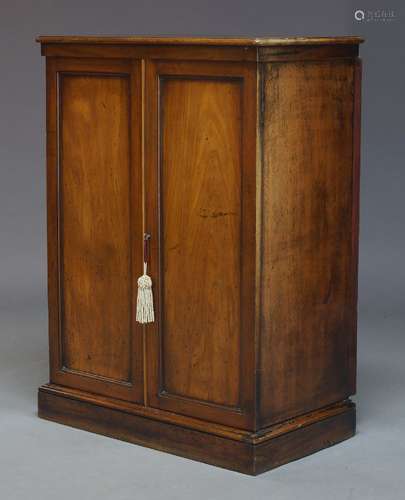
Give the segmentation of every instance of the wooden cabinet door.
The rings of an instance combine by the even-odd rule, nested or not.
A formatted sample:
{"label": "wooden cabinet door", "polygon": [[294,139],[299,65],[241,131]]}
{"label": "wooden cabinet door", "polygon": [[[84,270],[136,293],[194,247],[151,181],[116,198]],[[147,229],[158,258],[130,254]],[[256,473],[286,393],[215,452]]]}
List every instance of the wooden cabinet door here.
{"label": "wooden cabinet door", "polygon": [[146,148],[145,152],[146,188],[146,229],[151,235],[150,271],[154,285],[156,322],[146,327],[147,346],[148,404],[155,407],[241,428],[250,428],[253,424],[254,385],[255,185],[256,70],[254,65],[236,63],[176,62],[158,62],[146,63]]}
{"label": "wooden cabinet door", "polygon": [[50,341],[51,349],[51,382],[103,395],[139,402],[143,400],[143,356],[142,329],[135,321],[136,280],[142,268],[142,202],[141,145],[142,123],[141,66],[139,62],[111,60],[48,58],[47,67],[48,100],[47,105],[48,196]]}

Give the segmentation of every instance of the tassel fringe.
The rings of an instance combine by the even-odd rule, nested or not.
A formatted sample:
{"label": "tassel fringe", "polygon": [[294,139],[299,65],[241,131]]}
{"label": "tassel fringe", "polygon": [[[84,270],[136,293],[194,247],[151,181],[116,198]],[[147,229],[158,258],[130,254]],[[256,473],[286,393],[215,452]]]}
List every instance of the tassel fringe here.
{"label": "tassel fringe", "polygon": [[144,264],[144,273],[138,280],[137,310],[136,311],[136,321],[143,324],[154,322],[153,294],[152,291],[152,282],[151,278],[147,275],[147,271],[146,264]]}

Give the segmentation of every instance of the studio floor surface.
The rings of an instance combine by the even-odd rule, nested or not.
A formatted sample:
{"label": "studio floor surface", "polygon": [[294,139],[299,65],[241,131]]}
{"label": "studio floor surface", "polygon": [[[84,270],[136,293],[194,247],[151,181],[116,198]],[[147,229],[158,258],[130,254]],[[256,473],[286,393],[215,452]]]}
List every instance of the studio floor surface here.
{"label": "studio floor surface", "polygon": [[48,380],[47,337],[47,320],[45,307],[27,307],[22,311],[0,311],[0,500],[50,499],[109,500],[173,500],[301,499],[337,499],[398,500],[405,496],[405,440],[404,355],[405,349],[404,326],[405,318],[398,315],[360,314],[359,331],[358,394],[358,433],[352,439],[316,454],[254,478],[41,420],[36,415],[36,399],[37,387]]}

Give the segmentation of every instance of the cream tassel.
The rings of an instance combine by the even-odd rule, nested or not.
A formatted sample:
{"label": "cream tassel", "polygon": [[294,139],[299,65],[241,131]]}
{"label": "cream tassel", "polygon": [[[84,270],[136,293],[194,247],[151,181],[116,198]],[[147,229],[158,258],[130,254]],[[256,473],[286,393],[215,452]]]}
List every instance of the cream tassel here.
{"label": "cream tassel", "polygon": [[144,263],[144,273],[138,280],[137,310],[136,313],[136,321],[143,324],[147,323],[154,322],[153,296],[152,291],[152,282],[151,278],[147,274],[147,265],[148,264]]}
{"label": "cream tassel", "polygon": [[143,275],[138,280],[137,308],[136,313],[136,321],[143,324],[154,322],[153,294],[152,291],[152,280],[147,274],[147,262],[148,258],[147,254],[147,250],[149,235],[145,235],[144,240],[144,264]]}

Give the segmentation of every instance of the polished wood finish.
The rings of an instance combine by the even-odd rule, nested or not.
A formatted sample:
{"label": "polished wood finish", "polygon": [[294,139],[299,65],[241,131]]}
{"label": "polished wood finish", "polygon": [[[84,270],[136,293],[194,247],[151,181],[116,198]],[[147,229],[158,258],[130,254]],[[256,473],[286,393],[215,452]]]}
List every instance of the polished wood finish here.
{"label": "polished wood finish", "polygon": [[135,296],[134,285],[139,269],[142,265],[142,212],[141,147],[140,102],[141,76],[139,63],[71,60],[60,59],[48,61],[47,79],[48,95],[48,197],[49,280],[51,365],[51,381],[69,386],[130,400],[143,401],[143,362],[142,329],[134,320]]}
{"label": "polished wood finish", "polygon": [[306,45],[271,46],[261,47],[257,49],[257,54],[258,60],[262,62],[283,61],[298,61],[313,60],[318,61],[324,59],[350,59],[358,55],[359,47],[356,45],[348,45],[344,44],[340,45],[315,45],[310,44]]}
{"label": "polished wood finish", "polygon": [[210,46],[279,46],[302,45],[335,45],[339,44],[356,45],[363,42],[362,37],[353,36],[331,37],[287,37],[283,38],[271,37],[198,37],[185,36],[183,37],[161,36],[98,36],[94,35],[84,36],[57,36],[47,35],[37,37],[37,41],[43,44],[53,43],[64,44],[68,43],[112,45],[116,44],[123,45],[182,45],[193,46],[197,45]]}
{"label": "polished wood finish", "polygon": [[245,428],[253,426],[254,375],[254,296],[248,292],[254,288],[255,227],[251,223],[255,216],[254,196],[255,184],[255,115],[246,113],[255,96],[255,66],[209,63],[146,63],[146,107],[150,112],[146,118],[147,151],[146,182],[147,201],[146,226],[154,236],[151,241],[151,275],[155,284],[157,321],[148,327],[148,344],[149,402],[153,406]]}
{"label": "polished wood finish", "polygon": [[359,247],[359,229],[360,207],[360,161],[361,139],[361,90],[362,68],[362,61],[357,59],[354,66],[354,86],[353,131],[353,162],[352,185],[352,257],[351,262],[352,268],[351,272],[352,278],[352,308],[351,312],[352,316],[352,328],[351,344],[349,348],[349,365],[351,369],[350,378],[351,388],[353,395],[356,391],[357,348],[357,314],[358,292],[358,269]]}
{"label": "polished wood finish", "polygon": [[[161,156],[160,163],[161,222],[162,340],[162,374],[161,389],[165,393],[212,403],[222,406],[239,407],[239,394],[241,372],[240,351],[241,278],[240,273],[241,249],[241,136],[241,104],[242,82],[228,77],[211,80],[172,76],[167,78],[167,70],[160,83],[160,140]],[[173,290],[180,290],[180,294],[173,294]]]}
{"label": "polished wood finish", "polygon": [[[63,74],[59,76],[60,107],[61,113],[60,195],[62,202],[60,224],[63,237],[61,262],[62,274],[63,306],[61,319],[63,326],[63,366],[69,370],[89,373],[124,382],[130,382],[130,345],[132,281],[130,255],[131,246],[129,180],[129,110],[127,103],[129,92],[129,78],[125,76]],[[111,144],[102,140],[106,137],[111,137]],[[90,139],[101,137],[101,141]]]}
{"label": "polished wood finish", "polygon": [[44,36],[36,38],[41,44],[42,55],[49,57],[78,57],[107,58],[168,59],[172,60],[241,61],[305,60],[309,59],[316,60],[333,57],[346,58],[356,57],[358,53],[358,44],[364,41],[359,37],[311,37],[279,38],[257,38],[157,37],[125,37],[69,36]]}
{"label": "polished wood finish", "polygon": [[347,439],[353,435],[355,424],[355,409],[352,403],[347,402],[320,412],[315,412],[304,417],[297,422],[287,422],[284,429],[278,427],[268,429],[258,440],[252,433],[240,439],[230,435],[217,435],[208,425],[205,431],[159,419],[153,415],[143,416],[136,412],[124,412],[105,404],[99,406],[88,402],[84,397],[76,397],[59,389],[45,386],[39,390],[39,416],[49,420],[156,449],[250,475],[256,475],[307,455]]}
{"label": "polished wood finish", "polygon": [[348,397],[353,391],[351,376],[353,359],[349,354],[354,333],[353,310],[352,202],[353,160],[353,63],[344,61],[279,64],[263,65],[263,185],[267,187],[263,192],[262,265],[261,269],[262,311],[260,365],[259,413],[262,424],[268,425]]}
{"label": "polished wood finish", "polygon": [[257,59],[258,48],[254,47],[225,46],[221,47],[213,46],[161,45],[108,45],[68,43],[64,44],[43,44],[41,49],[42,55],[49,57],[66,57],[122,59],[122,58],[152,60],[150,59],[163,60],[172,60],[185,61],[189,60],[216,61],[250,61],[255,62]]}
{"label": "polished wood finish", "polygon": [[293,431],[289,432],[284,432],[275,438],[261,444],[253,447],[253,475],[256,475],[311,454],[317,451],[331,446],[353,436],[356,423],[356,417],[354,405],[346,409],[346,411],[318,421],[308,426],[300,427]]}
{"label": "polished wood finish", "polygon": [[[254,475],[352,436],[355,428],[355,410],[348,398],[355,392],[359,186],[360,86],[359,38],[227,39],[156,37],[39,37],[47,61],[48,276],[51,382],[39,390],[39,415],[48,419]],[[151,233],[148,272],[152,276],[156,322],[142,326],[134,322],[137,277],[142,273],[142,232]]]}
{"label": "polished wood finish", "polygon": [[111,58],[148,59],[160,60],[165,59],[183,61],[189,60],[214,61],[249,61],[253,62],[260,61],[264,62],[298,60],[318,60],[336,58],[352,58],[358,56],[358,46],[345,44],[339,45],[317,45],[257,46],[208,46],[197,45],[193,46],[181,45],[109,45],[68,43],[64,44],[58,43],[50,43],[42,46],[42,55],[49,57]]}

